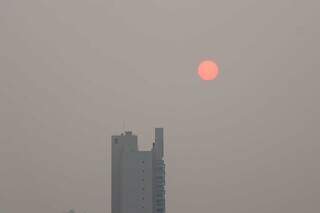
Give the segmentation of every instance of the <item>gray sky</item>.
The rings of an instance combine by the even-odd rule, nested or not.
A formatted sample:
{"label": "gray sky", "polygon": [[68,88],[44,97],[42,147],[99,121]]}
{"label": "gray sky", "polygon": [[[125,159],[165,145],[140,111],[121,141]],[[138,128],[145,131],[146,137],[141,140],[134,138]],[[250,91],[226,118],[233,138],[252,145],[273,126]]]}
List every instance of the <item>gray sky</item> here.
{"label": "gray sky", "polygon": [[[0,211],[4,213],[33,212],[60,213],[73,207],[81,213],[110,213],[110,144],[106,139],[123,130],[124,120],[127,127],[140,136],[140,144],[143,149],[150,149],[154,127],[163,126],[166,131],[167,193],[167,211],[190,213],[199,212],[236,213],[312,213],[320,211],[319,131],[320,121],[319,69],[320,3],[315,0],[273,0],[265,1],[245,0],[241,1],[219,0],[147,0],[128,1],[120,0],[54,0],[0,0]],[[209,57],[215,59],[220,66],[221,72],[217,80],[210,82],[201,82],[196,73],[198,62]]]}

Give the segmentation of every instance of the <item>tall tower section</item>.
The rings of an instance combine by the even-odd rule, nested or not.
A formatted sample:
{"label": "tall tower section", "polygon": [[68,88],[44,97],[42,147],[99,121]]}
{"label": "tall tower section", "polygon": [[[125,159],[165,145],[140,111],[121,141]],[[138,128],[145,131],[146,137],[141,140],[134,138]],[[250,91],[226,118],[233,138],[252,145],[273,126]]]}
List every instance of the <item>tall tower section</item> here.
{"label": "tall tower section", "polygon": [[164,132],[163,128],[156,128],[155,131],[155,142],[154,142],[152,151],[153,155],[153,213],[165,213],[166,206],[165,199],[165,165],[163,157],[164,157]]}

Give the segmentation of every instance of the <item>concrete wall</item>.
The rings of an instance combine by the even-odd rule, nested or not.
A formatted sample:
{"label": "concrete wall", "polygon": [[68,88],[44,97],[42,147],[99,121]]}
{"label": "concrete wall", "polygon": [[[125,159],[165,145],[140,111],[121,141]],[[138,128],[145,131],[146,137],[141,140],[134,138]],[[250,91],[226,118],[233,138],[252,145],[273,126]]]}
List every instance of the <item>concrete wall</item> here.
{"label": "concrete wall", "polygon": [[143,151],[133,152],[129,151],[124,154],[122,170],[123,171],[122,182],[122,209],[121,213],[152,213],[152,151],[142,152]]}

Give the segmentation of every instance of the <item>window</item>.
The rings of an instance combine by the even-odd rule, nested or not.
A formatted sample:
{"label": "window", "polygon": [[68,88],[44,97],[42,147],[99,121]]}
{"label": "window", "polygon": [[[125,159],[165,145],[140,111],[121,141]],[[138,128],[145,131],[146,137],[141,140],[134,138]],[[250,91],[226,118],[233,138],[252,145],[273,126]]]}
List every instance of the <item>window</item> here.
{"label": "window", "polygon": [[115,138],[114,141],[115,144],[118,144],[118,138]]}

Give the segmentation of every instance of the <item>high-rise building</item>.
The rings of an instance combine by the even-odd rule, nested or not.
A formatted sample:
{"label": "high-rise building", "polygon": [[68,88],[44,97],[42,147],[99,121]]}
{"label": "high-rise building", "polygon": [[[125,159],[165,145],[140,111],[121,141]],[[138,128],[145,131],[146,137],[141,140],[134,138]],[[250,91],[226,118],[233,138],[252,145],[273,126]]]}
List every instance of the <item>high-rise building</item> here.
{"label": "high-rise building", "polygon": [[164,155],[163,128],[155,128],[155,140],[152,149],[149,151],[139,151],[138,146],[138,140],[137,136],[128,131],[120,135],[112,136],[112,213],[165,213],[165,165],[163,159]]}

